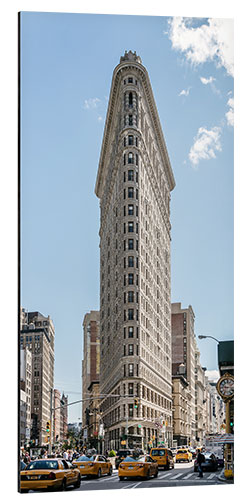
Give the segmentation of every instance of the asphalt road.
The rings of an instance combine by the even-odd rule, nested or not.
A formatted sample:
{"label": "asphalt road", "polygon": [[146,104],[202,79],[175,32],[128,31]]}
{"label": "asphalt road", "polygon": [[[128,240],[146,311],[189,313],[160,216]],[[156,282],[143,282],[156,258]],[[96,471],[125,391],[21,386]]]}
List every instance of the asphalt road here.
{"label": "asphalt road", "polygon": [[[75,490],[71,487],[67,487],[67,491],[100,490],[123,489],[168,487],[175,486],[213,485],[226,484],[219,480],[219,476],[221,472],[220,468],[214,472],[203,472],[203,478],[198,478],[198,472],[193,472],[193,462],[191,463],[181,463],[175,464],[175,468],[168,471],[166,471],[159,469],[158,477],[153,479],[153,477],[148,480],[144,480],[131,478],[120,481],[118,477],[118,470],[114,468],[112,476],[104,476],[99,479],[82,477],[80,489]],[[35,493],[31,489],[30,493]]]}
{"label": "asphalt road", "polygon": [[221,468],[214,472],[204,472],[203,478],[198,478],[198,472],[193,472],[193,462],[191,463],[185,463],[175,464],[175,468],[168,471],[159,469],[158,478],[150,478],[149,480],[133,479],[135,478],[126,479],[121,482],[118,477],[118,471],[114,468],[112,476],[104,476],[100,479],[82,478],[80,490],[95,490],[118,489],[126,489],[158,487],[163,487],[197,485],[224,484],[218,478],[221,472]]}

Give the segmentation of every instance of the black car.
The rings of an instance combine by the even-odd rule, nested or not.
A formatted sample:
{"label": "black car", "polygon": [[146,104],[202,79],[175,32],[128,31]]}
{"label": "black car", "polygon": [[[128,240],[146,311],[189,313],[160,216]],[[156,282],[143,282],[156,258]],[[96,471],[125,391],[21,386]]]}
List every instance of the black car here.
{"label": "black car", "polygon": [[[216,471],[218,468],[218,461],[215,455],[210,453],[204,453],[205,460],[206,461],[201,464],[203,472],[204,471]],[[198,467],[197,458],[194,463],[194,472],[196,472],[198,471]]]}
{"label": "black car", "polygon": [[135,454],[133,449],[122,449],[117,451],[117,455],[115,459],[115,468],[118,469],[119,465],[122,460],[128,456],[134,457],[134,453]]}

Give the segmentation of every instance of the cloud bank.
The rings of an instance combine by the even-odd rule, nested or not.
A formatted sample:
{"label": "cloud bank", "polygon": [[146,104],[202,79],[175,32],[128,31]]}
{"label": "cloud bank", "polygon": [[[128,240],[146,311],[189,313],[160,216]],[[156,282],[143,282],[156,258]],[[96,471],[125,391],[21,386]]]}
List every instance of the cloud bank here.
{"label": "cloud bank", "polygon": [[192,27],[192,18],[174,17],[169,20],[169,31],[164,33],[169,36],[172,43],[172,48],[181,52],[186,56],[187,60],[196,65],[202,64],[213,60],[217,66],[225,68],[228,75],[233,76],[234,69],[233,56],[233,20],[229,19],[223,19],[209,18],[200,27]]}
{"label": "cloud bank", "polygon": [[183,89],[178,95],[178,96],[185,95],[183,96],[188,96],[189,94],[190,88],[186,89],[188,90]]}
{"label": "cloud bank", "polygon": [[200,127],[196,136],[194,139],[194,143],[190,150],[189,155],[190,162],[193,166],[197,166],[200,160],[207,160],[212,158],[216,158],[216,152],[221,150],[220,135],[221,137],[221,128],[216,126],[209,130],[203,127]]}
{"label": "cloud bank", "polygon": [[227,103],[228,107],[229,105],[229,110],[226,114],[227,124],[231,126],[234,126],[234,99],[232,98],[230,98]]}

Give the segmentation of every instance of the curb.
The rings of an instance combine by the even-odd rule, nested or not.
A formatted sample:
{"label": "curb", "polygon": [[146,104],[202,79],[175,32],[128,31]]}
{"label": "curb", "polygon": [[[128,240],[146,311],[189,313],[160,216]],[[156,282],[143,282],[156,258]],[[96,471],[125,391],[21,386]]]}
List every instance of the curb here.
{"label": "curb", "polygon": [[231,479],[229,479],[225,478],[224,473],[224,469],[218,477],[218,480],[227,484],[234,484],[233,478]]}

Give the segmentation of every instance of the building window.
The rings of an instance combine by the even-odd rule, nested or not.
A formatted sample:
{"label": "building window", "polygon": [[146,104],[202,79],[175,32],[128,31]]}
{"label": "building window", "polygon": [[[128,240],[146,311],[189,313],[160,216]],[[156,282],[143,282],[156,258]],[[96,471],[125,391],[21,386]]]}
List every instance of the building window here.
{"label": "building window", "polygon": [[133,338],[133,335],[134,329],[132,326],[128,328],[128,336],[129,338]]}
{"label": "building window", "polygon": [[134,171],[132,170],[128,170],[128,181],[134,181]]}
{"label": "building window", "polygon": [[133,250],[134,248],[134,240],[132,239],[128,239],[128,248],[129,250]]}
{"label": "building window", "polygon": [[132,222],[128,222],[128,232],[134,232],[134,223]]}
{"label": "building window", "polygon": [[128,259],[128,267],[134,267],[134,257],[133,256],[129,256]]}
{"label": "building window", "polygon": [[129,115],[129,126],[133,126],[133,115]]}
{"label": "building window", "polygon": [[133,187],[129,187],[128,190],[128,198],[134,198],[134,188]]}
{"label": "building window", "polygon": [[126,345],[124,345],[124,351],[123,355],[126,356]]}
{"label": "building window", "polygon": [[129,404],[128,406],[129,412],[129,417],[133,417],[133,404]]}
{"label": "building window", "polygon": [[128,294],[128,302],[134,302],[134,292],[133,291],[129,291]]}
{"label": "building window", "polygon": [[128,145],[133,145],[134,141],[133,135],[129,135],[128,138]]}
{"label": "building window", "polygon": [[128,162],[129,164],[133,164],[134,162],[134,156],[132,152],[129,152],[128,155]]}
{"label": "building window", "polygon": [[133,95],[131,91],[129,94],[129,107],[132,108],[133,106]]}
{"label": "building window", "polygon": [[126,163],[126,154],[123,155],[124,161],[124,166]]}
{"label": "building window", "polygon": [[124,340],[126,337],[126,328],[124,326]]}
{"label": "building window", "polygon": [[130,395],[134,395],[134,385],[133,383],[129,383],[128,386],[128,394]]}
{"label": "building window", "polygon": [[133,320],[134,318],[134,309],[128,309],[128,320]]}
{"label": "building window", "polygon": [[124,365],[124,377],[126,377],[126,365]]}
{"label": "building window", "polygon": [[134,364],[129,364],[128,367],[128,374],[129,376],[133,376],[134,374]]}
{"label": "building window", "polygon": [[136,164],[138,167],[138,154],[136,154]]}
{"label": "building window", "polygon": [[134,345],[133,344],[129,344],[128,347],[128,355],[133,355],[134,353]]}
{"label": "building window", "polygon": [[134,275],[133,273],[129,273],[128,276],[128,283],[129,285],[133,285],[134,283]]}
{"label": "building window", "polygon": [[133,78],[131,77],[128,78],[128,83],[133,83]]}

